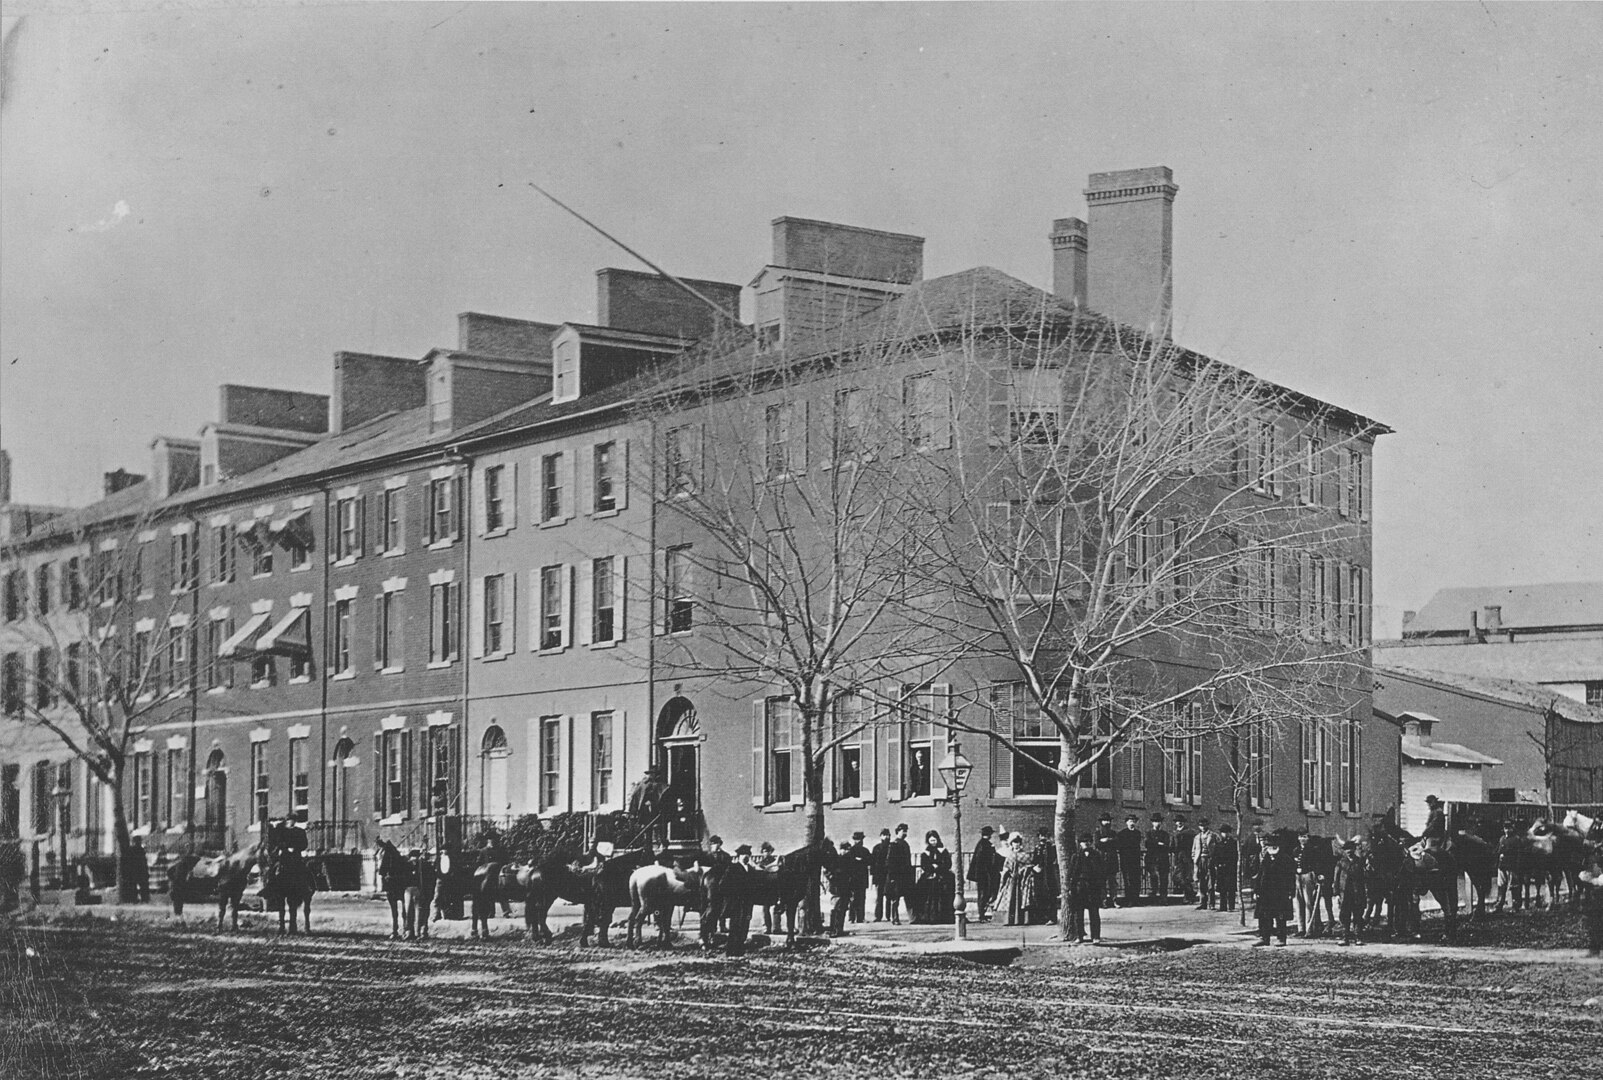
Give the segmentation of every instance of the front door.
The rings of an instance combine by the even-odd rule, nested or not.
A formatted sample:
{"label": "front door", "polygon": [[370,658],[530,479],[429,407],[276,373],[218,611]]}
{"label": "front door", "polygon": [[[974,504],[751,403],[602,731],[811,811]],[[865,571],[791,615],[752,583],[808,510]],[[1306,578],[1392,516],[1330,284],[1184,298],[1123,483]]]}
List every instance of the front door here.
{"label": "front door", "polygon": [[661,756],[666,778],[668,805],[670,809],[668,839],[671,844],[700,844],[699,769],[699,742],[671,742],[661,745]]}

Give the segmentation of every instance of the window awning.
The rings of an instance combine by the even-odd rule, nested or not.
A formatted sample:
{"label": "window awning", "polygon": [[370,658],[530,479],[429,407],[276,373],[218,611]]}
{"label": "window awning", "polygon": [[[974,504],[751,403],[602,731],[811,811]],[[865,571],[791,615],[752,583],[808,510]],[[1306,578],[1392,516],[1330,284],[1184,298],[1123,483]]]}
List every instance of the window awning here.
{"label": "window awning", "polygon": [[294,530],[295,533],[304,535],[309,533],[310,525],[311,507],[307,507],[294,510],[286,516],[271,520],[269,527],[270,532],[276,535],[281,534],[288,530]]}
{"label": "window awning", "polygon": [[294,609],[257,640],[254,647],[257,653],[272,653],[289,656],[310,654],[309,626],[308,609],[302,607]]}
{"label": "window awning", "polygon": [[219,647],[218,658],[234,658],[240,651],[240,647],[247,641],[255,636],[270,617],[269,613],[252,614],[248,621]]}

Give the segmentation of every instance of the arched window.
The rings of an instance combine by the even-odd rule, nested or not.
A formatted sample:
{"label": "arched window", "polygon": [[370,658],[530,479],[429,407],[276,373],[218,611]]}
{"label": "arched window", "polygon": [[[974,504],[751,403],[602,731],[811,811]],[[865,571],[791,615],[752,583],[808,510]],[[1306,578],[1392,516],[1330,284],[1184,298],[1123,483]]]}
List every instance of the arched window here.
{"label": "arched window", "polygon": [[507,780],[507,759],[512,755],[504,731],[498,724],[492,723],[486,730],[481,741],[480,815],[486,818],[510,814]]}

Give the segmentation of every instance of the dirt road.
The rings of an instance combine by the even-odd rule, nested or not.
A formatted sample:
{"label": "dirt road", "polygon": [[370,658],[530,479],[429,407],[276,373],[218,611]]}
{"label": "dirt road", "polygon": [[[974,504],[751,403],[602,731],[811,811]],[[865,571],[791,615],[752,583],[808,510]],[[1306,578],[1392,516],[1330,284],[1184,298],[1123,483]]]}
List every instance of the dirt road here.
{"label": "dirt road", "polygon": [[43,925],[0,924],[0,1075],[23,1077],[636,1077],[1165,1076],[1429,1076],[1562,1077],[1594,1075],[1603,1038],[1603,969],[1596,962],[1528,963],[1349,950],[1204,946],[1178,952],[1042,950],[1006,969],[853,947],[761,951],[745,959],[704,958],[688,943],[669,950],[538,948],[521,941],[406,944],[351,931],[285,941],[259,932],[228,936],[156,923],[86,919]]}

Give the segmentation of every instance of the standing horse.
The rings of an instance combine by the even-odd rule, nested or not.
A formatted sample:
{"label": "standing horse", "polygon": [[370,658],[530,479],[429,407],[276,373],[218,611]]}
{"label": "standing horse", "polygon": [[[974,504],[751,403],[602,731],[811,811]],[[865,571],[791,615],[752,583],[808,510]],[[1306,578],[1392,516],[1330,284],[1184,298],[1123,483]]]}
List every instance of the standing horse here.
{"label": "standing horse", "polygon": [[412,883],[405,891],[404,918],[409,939],[429,937],[429,917],[438,882],[435,860],[425,851],[412,850],[408,858],[411,870]]}
{"label": "standing horse", "polygon": [[[715,910],[714,901],[721,898],[725,904],[741,905],[741,915],[749,919],[751,905],[758,904],[777,909],[775,930],[782,921],[787,927],[786,947],[793,947],[797,935],[796,912],[823,870],[832,866],[841,856],[826,836],[818,846],[798,848],[779,856],[774,870],[749,869],[737,882],[725,883],[714,879],[710,872],[706,880],[709,889],[708,909]],[[713,927],[704,921],[702,932],[703,941],[710,944]]]}
{"label": "standing horse", "polygon": [[1473,833],[1461,830],[1454,833],[1450,849],[1460,872],[1468,879],[1471,907],[1468,917],[1472,919],[1482,918],[1486,915],[1485,904],[1495,884],[1497,868],[1497,847]]}
{"label": "standing horse", "polygon": [[411,915],[408,907],[407,892],[416,886],[415,866],[390,840],[381,838],[377,843],[378,855],[377,873],[392,915],[392,941],[400,938],[403,912],[407,915],[407,936],[411,939],[414,935]]}
{"label": "standing horse", "polygon": [[546,920],[550,907],[558,898],[582,905],[584,910],[580,944],[587,947],[592,930],[596,931],[598,945],[608,945],[607,930],[616,908],[630,906],[629,878],[635,870],[654,861],[651,848],[619,850],[594,868],[580,869],[556,855],[528,872],[525,904],[525,920],[531,938],[550,942],[554,939]]}
{"label": "standing horse", "polygon": [[261,864],[262,886],[260,892],[267,910],[279,912],[279,934],[284,934],[287,917],[289,934],[297,932],[297,914],[304,914],[305,932],[310,933],[310,910],[315,884],[312,868],[302,854],[305,846],[304,832],[287,822],[269,826]]}
{"label": "standing horse", "polygon": [[218,931],[223,930],[226,913],[232,908],[234,931],[238,929],[239,908],[252,870],[256,866],[259,845],[252,845],[231,855],[204,858],[191,854],[176,860],[168,869],[169,891],[175,915],[182,916],[185,900],[199,902],[213,890],[218,903]]}
{"label": "standing horse", "polygon": [[670,866],[651,864],[634,870],[628,880],[631,903],[626,942],[631,945],[643,941],[646,921],[655,915],[658,925],[658,941],[665,945],[670,941],[672,912],[675,906],[692,907],[701,906],[703,872],[695,869],[683,873]]}
{"label": "standing horse", "polygon": [[1418,913],[1412,878],[1412,865],[1406,851],[1398,841],[1378,825],[1371,832],[1367,847],[1365,867],[1369,882],[1367,920],[1377,924],[1384,905],[1388,935],[1395,936],[1412,931]]}

